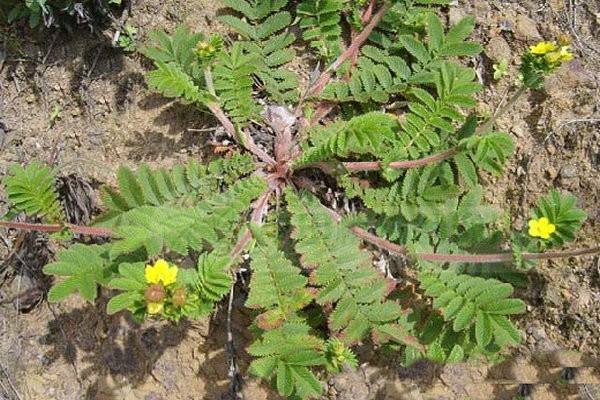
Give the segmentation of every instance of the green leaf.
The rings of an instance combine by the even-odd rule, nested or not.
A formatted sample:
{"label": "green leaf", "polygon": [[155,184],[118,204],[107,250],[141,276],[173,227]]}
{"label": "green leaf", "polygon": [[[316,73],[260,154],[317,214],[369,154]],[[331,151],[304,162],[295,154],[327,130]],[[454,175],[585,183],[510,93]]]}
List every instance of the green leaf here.
{"label": "green leaf", "polygon": [[107,304],[107,313],[110,315],[114,314],[124,309],[127,309],[133,306],[135,302],[142,300],[143,298],[140,294],[133,292],[125,292],[117,295],[111,298]]}
{"label": "green leaf", "polygon": [[420,62],[422,63],[426,63],[430,60],[430,56],[427,50],[424,45],[413,37],[409,35],[403,35],[399,37],[399,39],[404,48]]}
{"label": "green leaf", "polygon": [[466,302],[456,316],[454,320],[453,327],[454,331],[458,332],[465,329],[472,322],[474,315],[475,317],[476,309],[475,304],[470,302]]}
{"label": "green leaf", "polygon": [[61,205],[58,198],[58,195],[54,187],[55,173],[45,166],[37,162],[33,162],[26,167],[22,167],[18,165],[13,165],[10,169],[10,173],[4,179],[5,191],[11,204],[15,211],[19,212],[23,212],[29,216],[35,217],[36,216],[43,217],[44,221],[48,223],[56,223],[61,222],[64,218]]}
{"label": "green leaf", "polygon": [[477,343],[482,348],[488,345],[491,341],[493,336],[493,332],[489,316],[485,313],[479,310],[477,311],[475,327],[475,335]]}
{"label": "green leaf", "polygon": [[49,274],[67,277],[66,280],[53,286],[48,297],[49,301],[54,302],[60,301],[72,294],[78,291],[84,299],[90,302],[94,301],[97,295],[97,284],[107,284],[111,274],[106,256],[106,250],[101,246],[92,245],[88,246],[81,244],[75,244],[69,248],[60,252],[57,257],[57,261],[46,265],[43,270],[45,274]]}

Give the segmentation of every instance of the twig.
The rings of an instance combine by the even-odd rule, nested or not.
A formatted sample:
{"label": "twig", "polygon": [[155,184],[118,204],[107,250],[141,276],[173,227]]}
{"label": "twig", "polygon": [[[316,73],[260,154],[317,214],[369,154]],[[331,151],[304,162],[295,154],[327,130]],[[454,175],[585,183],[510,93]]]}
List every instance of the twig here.
{"label": "twig", "polygon": [[114,23],[115,22],[119,22],[117,24],[116,30],[113,36],[112,41],[112,47],[116,47],[123,29],[125,25],[125,23],[129,16],[131,7],[131,2],[129,2],[129,7],[125,8],[125,9],[122,14],[119,21],[117,21],[113,18]]}
{"label": "twig", "polygon": [[562,130],[565,126],[575,123],[591,123],[593,124],[600,123],[600,118],[583,118],[581,119],[576,119],[570,120],[560,124],[557,128],[558,131]]}
{"label": "twig", "polygon": [[14,384],[13,384],[9,374],[3,363],[0,362],[0,368],[1,368],[4,375],[5,375],[9,385],[16,396],[18,400],[22,400],[22,398],[16,388]]}
{"label": "twig", "polygon": [[42,65],[45,65],[47,60],[53,49],[55,44],[58,37],[58,33],[55,33],[47,51],[43,59],[42,60]]}
{"label": "twig", "polygon": [[226,323],[227,337],[227,341],[225,347],[229,366],[228,371],[228,375],[230,382],[230,389],[229,387],[230,394],[233,398],[243,400],[244,398],[242,390],[243,386],[243,380],[237,363],[235,346],[233,336],[231,324],[235,282],[231,286],[229,297]]}

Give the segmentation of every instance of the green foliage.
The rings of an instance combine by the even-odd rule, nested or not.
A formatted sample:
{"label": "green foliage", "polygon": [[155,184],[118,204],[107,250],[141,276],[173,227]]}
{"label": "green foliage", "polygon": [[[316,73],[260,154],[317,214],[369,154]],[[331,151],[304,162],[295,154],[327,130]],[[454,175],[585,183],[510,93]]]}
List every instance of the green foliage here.
{"label": "green foliage", "polygon": [[332,61],[341,51],[341,36],[342,32],[341,23],[341,12],[344,7],[344,1],[340,0],[310,0],[301,2],[297,8],[297,15],[300,16],[300,27],[303,31],[303,38],[310,43],[310,46],[315,49],[322,58],[327,61]]}
{"label": "green foliage", "polygon": [[231,15],[225,15],[218,17],[219,21],[226,24],[241,36],[242,40],[240,44],[246,52],[256,57],[258,63],[257,68],[253,73],[262,83],[264,89],[275,102],[287,102],[295,100],[297,96],[298,79],[295,73],[284,67],[294,58],[295,53],[290,46],[295,40],[294,34],[288,28],[292,22],[292,17],[290,13],[282,10],[287,4],[287,0],[274,0],[270,1],[252,0],[224,0],[226,6],[243,15],[244,19]]}
{"label": "green foliage", "polygon": [[284,396],[294,395],[302,399],[313,398],[321,394],[322,388],[320,382],[309,368],[325,365],[325,360],[321,353],[324,345],[322,340],[310,334],[310,329],[306,324],[296,323],[285,323],[280,327],[263,333],[259,340],[255,341],[248,349],[248,353],[255,357],[250,366],[250,372],[264,379],[272,379],[279,393]]}
{"label": "green foliage", "polygon": [[253,274],[250,286],[250,293],[246,302],[246,306],[252,308],[260,308],[266,311],[257,317],[256,322],[261,329],[268,330],[281,326],[284,322],[298,319],[297,312],[312,301],[312,296],[306,287],[308,279],[302,275],[300,269],[292,264],[278,248],[275,239],[265,234],[257,227],[252,228],[253,235],[256,239],[256,244],[251,254],[252,261],[251,266]]}
{"label": "green foliage", "polygon": [[170,206],[142,206],[131,210],[122,216],[123,221],[115,228],[115,234],[120,240],[115,241],[111,249],[111,256],[115,257],[124,254],[131,253],[143,248],[148,256],[154,256],[168,249],[183,255],[187,254],[189,249],[200,250],[208,246],[215,249],[226,249],[235,238],[235,228],[239,222],[241,213],[248,209],[252,201],[260,195],[267,187],[261,178],[255,177],[241,180],[231,186],[227,192],[214,195],[199,203],[193,208]]}
{"label": "green foliage", "polygon": [[[432,307],[441,311],[444,324],[434,321],[437,327],[431,326],[431,332],[424,328],[423,335],[429,335],[438,338],[448,334],[444,332],[435,332],[436,330],[443,331],[451,328],[454,333],[468,333],[461,338],[463,346],[474,346],[481,351],[491,351],[501,348],[507,344],[516,344],[520,342],[521,335],[507,317],[514,314],[522,314],[525,310],[525,305],[520,299],[510,298],[514,288],[509,284],[492,279],[487,279],[446,271],[432,271],[421,273],[418,278],[425,295],[433,298]],[[462,361],[462,357],[456,356],[455,361]],[[474,343],[468,343],[472,338],[476,339]],[[463,350],[456,352],[467,353]]]}
{"label": "green foliage", "polygon": [[390,283],[374,270],[367,253],[359,249],[359,240],[352,235],[348,235],[346,227],[333,221],[331,217],[314,196],[306,192],[297,195],[291,191],[286,191],[286,198],[292,215],[291,222],[295,229],[293,236],[297,241],[296,250],[301,256],[301,263],[312,271],[310,276],[311,284],[319,288],[315,299],[318,304],[335,304],[329,317],[328,326],[344,342],[348,344],[357,343],[369,333],[411,344],[413,338],[409,336],[399,322],[402,312],[400,305],[395,302],[386,300]]}
{"label": "green foliage", "polygon": [[123,31],[119,37],[118,44],[124,51],[129,52],[134,52],[136,49],[136,40],[138,31],[133,25],[126,24]]}
{"label": "green foliage", "polygon": [[3,182],[7,196],[15,212],[23,212],[30,216],[35,216],[40,217],[45,221],[51,223],[58,223],[64,220],[63,212],[54,185],[55,172],[35,161],[26,167],[15,165],[11,167],[9,175],[4,178]]}
{"label": "green foliage", "polygon": [[220,191],[224,185],[230,185],[243,176],[253,171],[255,165],[248,154],[233,153],[230,158],[219,158],[211,162],[207,166],[199,164],[196,160],[191,160],[185,165],[176,165],[170,171],[162,168],[152,170],[143,163],[135,173],[125,167],[120,167],[117,174],[118,190],[107,186],[102,187],[102,199],[107,211],[99,221],[103,225],[118,225],[123,213],[142,206],[155,206],[170,205],[193,206],[206,197]]}
{"label": "green foliage", "polygon": [[49,264],[44,267],[44,273],[67,278],[52,287],[48,294],[48,300],[52,302],[57,302],[63,300],[70,295],[78,291],[85,300],[92,302],[97,298],[97,284],[106,285],[111,275],[109,258],[108,260],[107,248],[103,246],[76,244],[67,249],[59,253],[56,262]]}
{"label": "green foliage", "polygon": [[347,157],[351,155],[358,155],[369,154],[375,156],[379,155],[397,143],[398,130],[399,126],[397,119],[391,115],[378,112],[371,112],[353,118],[348,122],[340,121],[323,128],[315,129],[312,133],[311,138],[315,146],[306,150],[298,164],[307,164],[311,162],[327,160],[337,157]]}
{"label": "green foliage", "polygon": [[229,54],[225,52],[221,53],[214,70],[215,85],[215,89],[222,103],[225,110],[228,111],[232,119],[236,123],[244,123],[251,119],[255,119],[259,118],[260,107],[256,101],[252,98],[253,86],[253,80],[252,76],[258,71],[258,58],[256,54],[249,53],[245,53],[240,43],[234,43]]}
{"label": "green foliage", "polygon": [[499,63],[495,64],[493,64],[493,69],[494,71],[493,76],[494,80],[499,80],[508,74],[508,69],[509,65],[507,59],[501,59]]}
{"label": "green foliage", "polygon": [[355,354],[342,341],[337,338],[332,338],[326,341],[324,355],[327,362],[326,366],[329,372],[341,372],[345,366],[356,369],[358,365],[358,360]]}

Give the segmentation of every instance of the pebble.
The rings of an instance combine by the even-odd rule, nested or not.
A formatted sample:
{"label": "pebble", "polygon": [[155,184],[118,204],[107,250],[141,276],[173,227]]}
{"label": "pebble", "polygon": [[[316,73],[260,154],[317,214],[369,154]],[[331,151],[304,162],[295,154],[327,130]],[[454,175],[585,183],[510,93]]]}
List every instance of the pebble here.
{"label": "pebble", "polygon": [[517,39],[525,41],[529,41],[538,40],[542,38],[537,28],[536,22],[530,18],[524,15],[519,15],[516,19],[515,24],[514,33]]}
{"label": "pebble", "polygon": [[461,8],[455,7],[451,7],[448,14],[449,22],[451,26],[456,24],[462,19],[466,16],[466,15],[465,11]]}
{"label": "pebble", "polygon": [[558,172],[556,170],[553,166],[548,166],[545,171],[549,179],[553,180],[558,176]]}
{"label": "pebble", "polygon": [[562,166],[560,173],[561,178],[564,179],[569,179],[573,178],[577,176],[577,168],[573,165],[567,165],[563,167]]}
{"label": "pebble", "polygon": [[511,50],[509,45],[506,41],[502,36],[494,36],[488,43],[485,51],[487,56],[492,60],[499,63],[502,59],[509,60],[511,59]]}
{"label": "pebble", "polygon": [[499,26],[500,30],[505,31],[512,32],[513,30],[513,24],[510,20],[506,19],[504,19],[499,22]]}

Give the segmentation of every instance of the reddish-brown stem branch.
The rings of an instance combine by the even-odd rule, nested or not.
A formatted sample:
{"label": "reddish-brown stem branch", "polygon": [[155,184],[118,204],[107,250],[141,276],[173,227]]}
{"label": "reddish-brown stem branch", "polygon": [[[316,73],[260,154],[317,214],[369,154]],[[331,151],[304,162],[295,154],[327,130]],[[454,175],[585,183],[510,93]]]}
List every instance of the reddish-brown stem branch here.
{"label": "reddish-brown stem branch", "polygon": [[[475,254],[471,255],[457,254],[417,253],[413,256],[422,261],[445,262],[476,263],[501,263],[513,261],[513,253]],[[410,256],[409,252],[405,247],[379,237],[357,226],[352,226],[350,231],[360,238],[370,243],[395,255],[402,256]],[[564,258],[579,256],[593,255],[600,253],[600,246],[596,247],[581,249],[539,253],[522,253],[523,260],[538,260]],[[339,213],[327,207],[323,206],[335,221],[339,222],[342,218]],[[304,187],[310,186],[305,184]]]}
{"label": "reddish-brown stem branch", "polygon": [[[442,262],[480,263],[498,263],[509,262],[513,260],[513,255],[510,253],[484,254],[465,255],[457,254],[445,254],[423,253],[418,253],[414,256],[421,260],[427,261]],[[580,256],[593,255],[600,253],[600,246],[597,247],[553,252],[535,253],[522,253],[523,260],[542,260],[564,258]]]}
{"label": "reddish-brown stem branch", "polygon": [[[240,136],[241,144],[249,151],[256,156],[262,161],[269,164],[275,165],[275,160],[270,156],[266,152],[256,145],[254,141],[248,132],[241,130]],[[238,139],[237,132],[235,127],[232,122],[225,114],[219,104],[215,103],[208,103],[207,107],[222,125],[227,133],[235,139]]]}
{"label": "reddish-brown stem branch", "polygon": [[[251,217],[251,222],[255,223],[260,224],[268,207],[268,203],[269,199],[273,192],[273,189],[267,189],[252,205],[253,211]],[[232,250],[229,255],[231,260],[235,260],[243,251],[252,238],[251,230],[247,229],[245,233],[240,238],[234,246]]]}
{"label": "reddish-brown stem branch", "polygon": [[[459,153],[459,149],[456,146],[443,152],[430,156],[415,160],[399,161],[392,162],[386,165],[390,168],[401,169],[418,167],[452,158],[454,156]],[[371,162],[343,162],[342,164],[348,171],[362,171],[377,170],[382,167],[382,163],[379,161],[373,161]]]}
{"label": "reddish-brown stem branch", "polygon": [[0,221],[0,227],[24,230],[44,232],[58,232],[67,229],[71,230],[74,233],[95,236],[104,236],[109,237],[113,235],[113,233],[110,229],[106,228],[82,226],[70,224],[61,225],[59,224],[51,224],[31,223],[7,221]]}
{"label": "reddish-brown stem branch", "polygon": [[350,58],[357,52],[361,45],[365,42],[372,31],[377,25],[389,7],[385,4],[371,19],[360,34],[356,36],[351,44],[320,76],[308,90],[306,96],[309,97],[316,96],[320,94],[331,78],[333,72],[339,69],[344,62]]}

